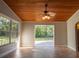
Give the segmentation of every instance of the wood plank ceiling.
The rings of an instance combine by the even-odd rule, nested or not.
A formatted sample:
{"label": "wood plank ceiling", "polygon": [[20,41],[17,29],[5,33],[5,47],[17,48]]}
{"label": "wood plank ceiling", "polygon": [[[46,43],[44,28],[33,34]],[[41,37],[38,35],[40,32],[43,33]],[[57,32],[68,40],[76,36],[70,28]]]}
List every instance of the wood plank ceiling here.
{"label": "wood plank ceiling", "polygon": [[[46,2],[46,0],[4,0],[4,2],[6,2],[9,7],[23,20],[21,21],[45,21],[43,20],[42,19],[43,13],[44,9],[45,11],[44,6]],[[48,9],[51,13],[52,12],[56,13],[55,17],[53,17],[49,20],[46,21],[67,21],[68,19],[69,18],[78,10],[79,6],[79,0],[48,0]]]}

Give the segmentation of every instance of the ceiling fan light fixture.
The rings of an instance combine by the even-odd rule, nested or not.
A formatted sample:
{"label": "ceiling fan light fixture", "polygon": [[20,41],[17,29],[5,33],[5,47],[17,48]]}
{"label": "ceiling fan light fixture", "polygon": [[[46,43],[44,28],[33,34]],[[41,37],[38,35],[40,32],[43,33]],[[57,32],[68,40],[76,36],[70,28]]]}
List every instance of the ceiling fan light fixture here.
{"label": "ceiling fan light fixture", "polygon": [[57,14],[53,12],[54,13],[52,13],[47,10],[48,4],[46,2],[45,7],[44,16],[41,18],[44,20],[49,20],[50,18],[55,16]]}
{"label": "ceiling fan light fixture", "polygon": [[47,15],[46,15],[41,18],[44,20],[49,20],[51,17]]}

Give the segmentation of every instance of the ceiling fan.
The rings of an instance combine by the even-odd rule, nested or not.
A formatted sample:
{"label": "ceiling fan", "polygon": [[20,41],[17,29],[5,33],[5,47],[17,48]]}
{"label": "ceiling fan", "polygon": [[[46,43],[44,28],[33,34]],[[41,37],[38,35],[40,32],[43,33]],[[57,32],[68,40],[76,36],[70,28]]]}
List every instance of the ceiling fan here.
{"label": "ceiling fan", "polygon": [[45,7],[44,16],[41,18],[44,20],[48,20],[56,15],[57,14],[53,12],[49,12],[47,9],[48,5],[46,2]]}

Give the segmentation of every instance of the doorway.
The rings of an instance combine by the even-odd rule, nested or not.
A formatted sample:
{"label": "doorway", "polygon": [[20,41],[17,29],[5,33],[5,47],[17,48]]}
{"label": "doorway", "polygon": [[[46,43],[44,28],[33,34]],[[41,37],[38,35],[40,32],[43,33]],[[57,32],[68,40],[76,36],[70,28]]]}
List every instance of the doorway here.
{"label": "doorway", "polygon": [[79,22],[78,22],[75,27],[76,37],[76,49],[79,53]]}
{"label": "doorway", "polygon": [[55,31],[55,26],[53,25],[35,25],[35,29],[34,27],[35,31],[35,46],[38,47],[47,47],[54,46],[54,40],[55,36],[54,33],[55,35],[54,29]]}

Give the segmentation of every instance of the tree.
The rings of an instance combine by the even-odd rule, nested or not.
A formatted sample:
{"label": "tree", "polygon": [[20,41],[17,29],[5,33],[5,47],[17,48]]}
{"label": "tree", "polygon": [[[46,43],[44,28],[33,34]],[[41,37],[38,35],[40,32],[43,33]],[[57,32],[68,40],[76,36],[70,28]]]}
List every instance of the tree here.
{"label": "tree", "polygon": [[51,25],[38,25],[34,28],[36,29],[35,37],[52,37],[53,35],[53,26]]}

